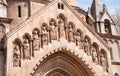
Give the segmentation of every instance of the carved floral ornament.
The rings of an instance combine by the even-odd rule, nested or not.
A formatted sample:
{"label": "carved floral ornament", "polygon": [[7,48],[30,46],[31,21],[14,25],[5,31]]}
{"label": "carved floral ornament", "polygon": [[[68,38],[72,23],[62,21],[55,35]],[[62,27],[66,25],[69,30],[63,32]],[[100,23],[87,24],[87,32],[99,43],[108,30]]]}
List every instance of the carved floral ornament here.
{"label": "carved floral ornament", "polygon": [[[19,43],[14,43],[13,52],[13,66],[16,67],[20,67],[22,58],[24,60],[30,60],[32,56],[33,58],[34,56],[34,52],[40,50],[38,49],[43,48],[44,45],[48,45],[48,43],[52,43],[52,40],[58,40],[59,42],[60,38],[64,38],[68,40],[68,42],[72,42],[76,44],[76,46],[80,49],[84,49],[84,52],[88,55],[92,57],[93,61],[96,65],[100,65],[104,67],[104,71],[107,71],[106,67],[107,69],[108,65],[107,67],[108,61],[107,63],[106,53],[103,53],[103,55],[101,55],[101,51],[100,53],[98,49],[97,48],[99,47],[95,47],[95,46],[91,44],[91,41],[89,37],[87,36],[83,37],[83,33],[79,28],[78,30],[72,22],[70,22],[68,23],[66,19],[63,15],[59,15],[61,16],[58,16],[58,20],[56,20],[52,18],[49,23],[50,24],[42,23],[44,24],[40,27],[42,28],[37,28],[37,27],[33,29],[32,33],[32,37],[29,33],[25,33],[23,37],[23,42],[20,41],[20,39],[19,39],[20,45],[17,44]],[[39,30],[40,29],[42,30]]]}

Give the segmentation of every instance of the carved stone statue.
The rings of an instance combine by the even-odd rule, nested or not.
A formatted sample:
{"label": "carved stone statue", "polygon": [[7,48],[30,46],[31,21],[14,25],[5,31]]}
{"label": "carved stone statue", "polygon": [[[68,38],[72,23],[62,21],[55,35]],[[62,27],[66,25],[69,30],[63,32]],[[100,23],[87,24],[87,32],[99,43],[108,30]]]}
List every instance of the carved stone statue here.
{"label": "carved stone statue", "polygon": [[84,45],[84,50],[87,55],[90,55],[90,45],[88,39],[86,37]]}
{"label": "carved stone statue", "polygon": [[50,24],[50,30],[51,40],[57,40],[57,29],[55,21],[51,21]]}
{"label": "carved stone statue", "polygon": [[33,48],[34,50],[38,50],[40,47],[40,42],[39,38],[38,33],[39,32],[35,31],[33,33]]}
{"label": "carved stone statue", "polygon": [[104,56],[105,55],[101,54],[100,59],[101,66],[102,66],[104,71],[106,71],[107,65],[107,61]]}
{"label": "carved stone statue", "polygon": [[70,42],[74,42],[74,35],[72,31],[69,31],[68,34],[68,41]]}
{"label": "carved stone statue", "polygon": [[24,44],[23,43],[24,49],[23,47],[24,51],[23,50],[24,53],[24,58],[26,59],[30,59],[30,45],[28,39],[25,39]]}
{"label": "carved stone statue", "polygon": [[77,32],[76,37],[76,44],[81,50],[83,47],[83,45],[82,40],[80,36],[80,32]]}
{"label": "carved stone statue", "polygon": [[47,28],[44,24],[42,27],[42,32],[41,30],[42,36],[42,45],[47,45],[48,43],[48,33]]}
{"label": "carved stone statue", "polygon": [[92,50],[92,58],[94,63],[97,64],[98,64],[98,57],[96,49],[93,47]]}
{"label": "carved stone statue", "polygon": [[60,39],[61,37],[65,37],[65,28],[64,23],[62,19],[61,18],[58,22],[58,26],[59,34]]}
{"label": "carved stone statue", "polygon": [[68,32],[68,41],[70,42],[74,42],[74,31],[72,25],[69,25]]}
{"label": "carved stone statue", "polygon": [[13,50],[13,66],[16,67],[20,67],[20,61],[21,63],[20,58],[21,60],[20,55],[20,49],[18,45],[15,45],[14,49]]}

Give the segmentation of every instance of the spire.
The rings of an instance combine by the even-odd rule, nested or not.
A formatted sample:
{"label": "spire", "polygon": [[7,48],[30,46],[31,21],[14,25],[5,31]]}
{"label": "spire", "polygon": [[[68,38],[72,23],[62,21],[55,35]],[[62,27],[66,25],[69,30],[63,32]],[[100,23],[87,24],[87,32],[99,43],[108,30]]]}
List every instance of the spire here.
{"label": "spire", "polygon": [[93,0],[92,5],[94,5],[94,6],[98,4],[99,2],[99,0]]}
{"label": "spire", "polygon": [[90,7],[88,7],[88,13],[92,12],[90,11]]}
{"label": "spire", "polygon": [[93,0],[91,8],[91,14],[95,20],[95,21],[99,21],[99,19],[101,15],[100,13],[103,12],[103,5],[98,1],[100,0]]}
{"label": "spire", "polygon": [[95,2],[99,2],[99,0],[92,0]]}
{"label": "spire", "polygon": [[103,12],[106,12],[107,10],[106,6],[107,5],[103,4]]}

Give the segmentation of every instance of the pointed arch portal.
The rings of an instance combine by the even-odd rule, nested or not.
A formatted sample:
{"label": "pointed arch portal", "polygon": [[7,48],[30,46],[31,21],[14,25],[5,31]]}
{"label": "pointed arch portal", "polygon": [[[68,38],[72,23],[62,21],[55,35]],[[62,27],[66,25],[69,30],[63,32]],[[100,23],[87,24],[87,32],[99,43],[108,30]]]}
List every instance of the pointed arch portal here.
{"label": "pointed arch portal", "polygon": [[32,76],[94,76],[94,74],[90,71],[92,70],[88,68],[87,65],[85,65],[83,61],[76,56],[71,53],[68,51],[66,51],[62,49],[62,50],[59,51],[54,53],[55,54],[52,54],[43,60],[40,64],[39,66],[38,64],[36,69],[34,69],[34,74],[33,72]]}

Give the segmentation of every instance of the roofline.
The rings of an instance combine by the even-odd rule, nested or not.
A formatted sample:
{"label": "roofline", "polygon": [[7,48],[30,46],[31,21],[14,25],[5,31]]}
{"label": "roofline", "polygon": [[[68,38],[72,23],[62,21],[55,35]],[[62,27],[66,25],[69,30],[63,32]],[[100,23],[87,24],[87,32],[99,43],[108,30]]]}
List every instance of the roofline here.
{"label": "roofline", "polygon": [[104,45],[109,51],[110,49],[110,48],[107,44],[95,31],[86,23],[82,20],[79,14],[75,12],[73,8],[69,5],[68,4],[65,0],[61,0],[64,2],[65,2],[65,3],[71,11],[72,13],[73,11],[73,13],[85,26],[90,32],[91,30],[91,33]]}
{"label": "roofline", "polygon": [[[57,2],[59,0],[54,0],[53,2],[49,3],[49,4],[38,11],[28,19],[24,20],[24,21],[16,25],[19,25],[6,34],[7,38],[8,38],[14,34],[14,33],[22,28],[29,22],[36,18],[37,16],[41,14],[46,10],[48,9],[46,8],[48,8]],[[86,28],[90,31],[91,31],[91,33],[104,45],[109,51],[110,49],[110,48],[107,44],[95,31],[86,23],[82,20],[80,16],[65,0],[62,0],[64,3],[71,11],[83,24],[83,26],[84,24]]]}

